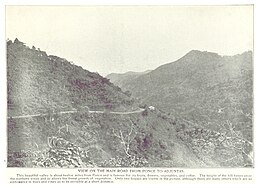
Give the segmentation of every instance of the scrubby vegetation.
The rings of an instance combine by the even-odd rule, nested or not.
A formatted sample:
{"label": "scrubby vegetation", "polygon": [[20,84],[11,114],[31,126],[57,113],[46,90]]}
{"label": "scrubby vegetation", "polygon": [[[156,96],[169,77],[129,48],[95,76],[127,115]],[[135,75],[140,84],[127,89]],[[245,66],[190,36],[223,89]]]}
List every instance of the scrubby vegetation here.
{"label": "scrubby vegetation", "polygon": [[209,130],[209,129],[200,128],[184,129],[178,132],[177,136],[182,140],[194,151],[196,155],[204,161],[217,161],[220,166],[231,167],[236,166],[240,166],[249,167],[253,166],[253,157],[252,150],[253,144],[238,135],[228,134]]}
{"label": "scrubby vegetation", "polygon": [[[13,42],[7,40],[7,75],[8,97],[7,101],[8,107],[8,167],[15,167],[70,168],[93,167],[217,167],[221,166],[228,167],[241,167],[253,165],[251,153],[252,149],[251,133],[240,130],[241,123],[240,119],[245,120],[239,116],[226,122],[227,110],[223,119],[225,123],[219,122],[221,129],[214,129],[208,126],[203,126],[205,121],[194,122],[177,114],[158,107],[149,108],[148,103],[138,104],[129,92],[124,92],[118,87],[114,85],[107,79],[95,73],[90,72],[62,58],[50,55],[34,47],[30,48],[17,39]],[[247,120],[242,123],[251,126],[251,113],[242,111]],[[122,114],[114,114],[113,111],[128,112],[141,108],[145,110],[136,113]],[[13,118],[22,115],[36,115],[38,116],[27,116],[23,118]],[[93,113],[97,110],[103,113]],[[243,110],[250,110],[249,106]],[[201,113],[197,113],[198,118]]]}
{"label": "scrubby vegetation", "polygon": [[[233,151],[231,155],[225,158],[227,160],[238,161],[237,157],[230,159],[238,153],[246,158],[243,150],[247,153],[252,153],[253,149],[253,69],[252,52],[250,51],[233,56],[221,56],[215,53],[193,50],[177,61],[163,65],[152,71],[135,79],[126,81],[121,86],[124,91],[128,90],[132,91],[132,95],[142,99],[144,103],[152,105],[164,111],[173,114],[181,120],[180,124],[186,124],[193,128],[198,127],[206,130],[213,131],[236,138],[233,144],[250,143],[244,149],[234,149],[229,145],[229,150]],[[239,164],[221,164],[224,166],[239,165],[243,162],[236,162]],[[251,159],[248,165],[253,164]],[[245,166],[248,164],[243,161]]]}
{"label": "scrubby vegetation", "polygon": [[[52,55],[48,55],[35,47],[31,49],[17,39],[13,42],[8,40],[7,46],[8,114],[8,167],[84,167],[105,166],[138,167],[150,165],[148,161],[152,158],[156,159],[160,159],[161,153],[166,152],[164,149],[156,148],[161,139],[167,139],[167,135],[165,138],[159,138],[160,132],[155,136],[149,126],[153,121],[157,121],[153,116],[147,115],[144,117],[141,113],[129,115],[120,115],[110,114],[109,111],[130,111],[138,108],[138,105],[134,103],[134,99],[127,93],[123,93],[119,87],[115,86],[106,79],[95,73],[92,73],[81,68],[64,59]],[[23,115],[32,115],[35,114],[43,114],[39,116],[13,119],[12,117]],[[88,110],[98,110],[106,112],[102,114],[89,113]],[[67,111],[76,111],[76,113],[60,114]],[[164,122],[168,128],[170,123]],[[157,122],[157,124],[162,124],[162,122]]]}
{"label": "scrubby vegetation", "polygon": [[88,71],[79,66],[74,65],[65,59],[50,55],[48,56],[45,52],[34,49],[31,49],[17,39],[12,44],[11,40],[7,42],[7,67],[8,89],[8,105],[10,115],[29,114],[55,109],[56,110],[62,110],[76,108],[83,106],[87,106],[93,109],[101,109],[110,108],[112,109],[121,108],[125,109],[133,104],[133,99],[129,97],[121,91],[119,87],[115,86],[106,79],[97,74]]}
{"label": "scrubby vegetation", "polygon": [[[36,120],[9,120],[9,151],[8,166],[13,167],[63,167],[67,168],[76,167],[131,167],[154,166],[153,160],[157,161],[169,158],[171,148],[166,146],[168,139],[173,139],[172,133],[173,129],[172,125],[168,122],[158,118],[156,114],[149,112],[149,115],[144,117],[140,114],[127,115],[99,114],[78,114],[60,115],[53,120],[53,117],[40,117]],[[163,126],[158,126],[161,121]],[[158,131],[153,133],[154,128]],[[67,126],[62,126],[65,122]],[[52,122],[50,125],[50,119]]]}

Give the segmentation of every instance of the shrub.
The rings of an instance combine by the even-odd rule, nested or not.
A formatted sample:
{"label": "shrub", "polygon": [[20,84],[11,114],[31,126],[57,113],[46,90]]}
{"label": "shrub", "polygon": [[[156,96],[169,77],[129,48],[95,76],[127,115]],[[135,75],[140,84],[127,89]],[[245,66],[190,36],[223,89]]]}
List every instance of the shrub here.
{"label": "shrub", "polygon": [[80,147],[76,146],[72,143],[62,138],[53,137],[49,139],[49,148],[45,151],[41,157],[36,158],[33,162],[36,167],[46,167],[73,168],[88,167],[92,167],[96,166],[90,159],[88,156],[87,151],[81,149]]}
{"label": "shrub", "polygon": [[148,110],[146,109],[140,114],[143,116],[147,116],[148,114]]}

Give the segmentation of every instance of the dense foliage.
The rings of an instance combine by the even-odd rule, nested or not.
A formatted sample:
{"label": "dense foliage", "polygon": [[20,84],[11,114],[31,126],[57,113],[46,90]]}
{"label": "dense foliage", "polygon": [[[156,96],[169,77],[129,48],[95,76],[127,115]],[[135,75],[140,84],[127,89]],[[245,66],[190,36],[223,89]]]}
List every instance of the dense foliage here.
{"label": "dense foliage", "polygon": [[[253,73],[252,52],[246,52],[233,56],[221,56],[215,53],[197,51],[193,50],[175,62],[163,65],[154,70],[135,79],[129,80],[124,82],[125,84],[121,86],[124,91],[128,90],[132,91],[132,95],[142,99],[143,103],[149,104],[161,109],[172,114],[181,119],[182,123],[189,125],[190,128],[199,127],[231,136],[233,132],[238,134],[240,138],[249,142],[253,143]],[[246,148],[248,153],[253,152],[253,147],[251,143]]]}
{"label": "dense foliage", "polygon": [[[8,40],[7,48],[8,124],[8,167],[75,168],[88,167],[185,167],[252,166],[251,153],[252,149],[251,134],[251,88],[250,71],[242,71],[242,75],[248,79],[246,84],[238,80],[241,88],[236,99],[236,90],[230,84],[233,80],[219,84],[209,85],[217,91],[221,91],[221,95],[231,95],[240,106],[235,106],[243,115],[237,116],[234,110],[230,111],[229,103],[221,101],[222,97],[218,98],[218,102],[213,106],[212,101],[216,99],[212,90],[206,89],[196,91],[187,85],[169,87],[175,91],[169,95],[165,92],[154,101],[149,97],[159,93],[157,89],[160,85],[167,88],[166,80],[147,82],[143,88],[148,101],[139,105],[131,96],[131,92],[142,92],[138,89],[125,92],[98,74],[90,72],[62,58],[47,54],[34,47],[30,48],[17,39],[13,42]],[[186,105],[181,106],[186,98],[181,98],[180,94],[193,96],[193,100],[186,100],[186,104],[198,106],[194,108]],[[218,109],[221,104],[226,106],[223,113],[208,113],[212,110]],[[113,111],[130,112],[140,108],[146,109],[137,113],[114,114]],[[205,119],[188,119],[188,117],[199,118],[205,113],[211,118]],[[167,102],[161,103],[167,95],[174,103]],[[177,113],[167,108],[174,104]],[[249,126],[245,132],[240,129],[241,125]],[[207,105],[207,109],[200,109],[200,105]],[[155,108],[149,108],[148,104],[154,104]],[[14,118],[22,115],[29,115],[22,118]],[[188,76],[180,78],[176,81],[184,80]],[[220,138],[224,138],[224,142],[218,143]],[[172,77],[161,73],[167,79]],[[215,130],[215,123],[221,126]],[[175,70],[167,68],[168,73]],[[205,135],[213,132],[212,136]],[[165,104],[167,105],[155,106],[158,104]],[[97,109],[101,113],[94,113]],[[205,100],[200,103],[201,98]],[[136,87],[140,86],[136,82]]]}
{"label": "dense foliage", "polygon": [[87,106],[93,109],[103,109],[108,108],[113,109],[131,106],[134,101],[121,91],[119,87],[115,86],[107,79],[102,77],[96,73],[93,73],[83,69],[82,67],[74,65],[65,59],[50,55],[48,56],[45,52],[34,49],[30,49],[17,39],[14,42],[10,41],[7,42],[7,69],[8,91],[8,106],[10,115],[29,114],[47,111],[50,109],[61,110],[76,108],[83,106]]}

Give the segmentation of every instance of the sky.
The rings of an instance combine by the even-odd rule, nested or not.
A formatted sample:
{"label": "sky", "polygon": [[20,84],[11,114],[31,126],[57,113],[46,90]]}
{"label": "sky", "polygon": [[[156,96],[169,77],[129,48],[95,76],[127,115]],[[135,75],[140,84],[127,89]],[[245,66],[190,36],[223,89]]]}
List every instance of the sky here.
{"label": "sky", "polygon": [[215,52],[221,55],[233,55],[243,53],[244,51],[253,50],[253,6],[6,6],[6,38],[13,40],[17,38],[31,48],[32,45],[42,50],[46,51],[48,55],[56,55],[73,62],[92,72],[97,72],[104,76],[110,73],[123,73],[129,71],[137,71],[137,72],[154,69],[163,64],[175,61],[183,56],[191,50],[197,50]]}

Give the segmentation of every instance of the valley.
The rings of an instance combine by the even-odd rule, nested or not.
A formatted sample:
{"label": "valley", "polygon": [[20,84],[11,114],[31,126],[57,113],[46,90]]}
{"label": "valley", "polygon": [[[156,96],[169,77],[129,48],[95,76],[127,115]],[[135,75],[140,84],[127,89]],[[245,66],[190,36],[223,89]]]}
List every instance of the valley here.
{"label": "valley", "polygon": [[7,99],[8,167],[59,168],[110,167],[170,167],[193,168],[244,167],[253,167],[253,128],[252,123],[253,95],[252,64],[251,51],[232,57],[222,57],[214,53],[193,51],[174,63],[163,65],[154,70],[136,74],[131,72],[121,80],[119,75],[113,75],[114,83],[98,74],[86,70],[63,58],[48,54],[34,47],[30,48],[17,39],[13,41],[7,41]]}

